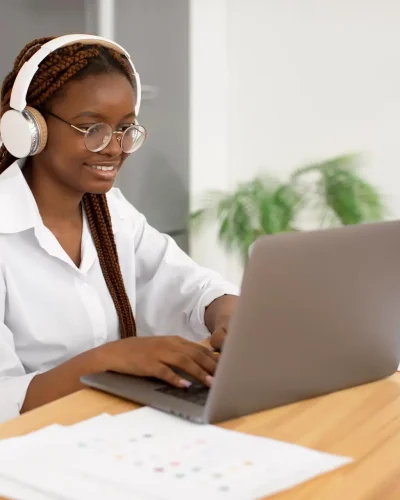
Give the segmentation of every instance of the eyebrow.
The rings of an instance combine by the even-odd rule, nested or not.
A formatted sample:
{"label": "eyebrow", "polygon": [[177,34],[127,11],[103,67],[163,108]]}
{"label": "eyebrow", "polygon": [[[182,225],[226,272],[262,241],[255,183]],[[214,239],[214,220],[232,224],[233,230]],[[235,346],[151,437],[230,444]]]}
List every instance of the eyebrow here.
{"label": "eyebrow", "polygon": [[[80,113],[72,118],[72,120],[85,117],[94,118],[98,118],[103,119],[107,118],[105,116],[99,113],[89,111],[85,111],[81,113]],[[132,112],[127,114],[123,117],[122,116],[122,120],[131,117],[135,118],[135,114],[133,110]]]}

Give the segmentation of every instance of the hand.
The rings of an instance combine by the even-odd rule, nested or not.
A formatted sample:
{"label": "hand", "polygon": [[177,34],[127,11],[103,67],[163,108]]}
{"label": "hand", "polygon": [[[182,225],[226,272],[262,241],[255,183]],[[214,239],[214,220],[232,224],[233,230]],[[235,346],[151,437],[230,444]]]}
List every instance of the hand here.
{"label": "hand", "polygon": [[231,295],[225,295],[216,299],[206,308],[205,317],[205,324],[211,333],[210,342],[212,348],[218,351],[222,349],[223,344],[228,331],[228,326],[237,304],[238,297]]}
{"label": "hand", "polygon": [[227,334],[227,327],[221,326],[220,326],[215,329],[211,335],[210,340],[210,344],[213,349],[217,351],[221,351],[225,338]]}
{"label": "hand", "polygon": [[216,357],[210,350],[205,347],[177,336],[163,336],[159,337],[132,337],[112,342],[99,347],[103,355],[105,369],[139,376],[155,377],[165,381],[177,387],[189,387],[191,383],[174,372],[172,368],[177,368],[181,370],[209,386],[212,382],[212,377],[216,368]]}

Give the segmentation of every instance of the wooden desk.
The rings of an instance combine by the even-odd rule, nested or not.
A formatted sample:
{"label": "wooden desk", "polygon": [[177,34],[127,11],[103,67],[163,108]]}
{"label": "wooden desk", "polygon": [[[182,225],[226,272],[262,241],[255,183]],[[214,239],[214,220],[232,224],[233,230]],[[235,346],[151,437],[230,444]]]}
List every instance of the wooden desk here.
{"label": "wooden desk", "polygon": [[[290,490],[269,498],[278,500],[400,500],[400,372],[388,379],[371,384],[245,417],[222,424],[227,428],[295,443],[331,453],[352,456],[355,462],[336,471],[319,477]],[[104,412],[115,414],[137,408],[134,404],[93,390],[87,389],[33,411],[0,426],[0,439],[23,434],[53,423],[71,424]]]}

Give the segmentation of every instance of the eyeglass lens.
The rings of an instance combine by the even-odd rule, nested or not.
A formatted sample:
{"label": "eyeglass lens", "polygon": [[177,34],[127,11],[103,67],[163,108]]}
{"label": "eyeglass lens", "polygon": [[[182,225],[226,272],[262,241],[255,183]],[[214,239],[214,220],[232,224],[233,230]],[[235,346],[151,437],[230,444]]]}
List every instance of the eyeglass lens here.
{"label": "eyeglass lens", "polygon": [[[85,135],[85,144],[88,150],[94,152],[98,152],[107,147],[111,140],[113,135],[112,127],[108,124],[104,123],[98,123],[88,128]],[[126,153],[132,153],[139,149],[147,136],[143,127],[139,125],[132,125],[120,133],[120,142],[122,150]]]}

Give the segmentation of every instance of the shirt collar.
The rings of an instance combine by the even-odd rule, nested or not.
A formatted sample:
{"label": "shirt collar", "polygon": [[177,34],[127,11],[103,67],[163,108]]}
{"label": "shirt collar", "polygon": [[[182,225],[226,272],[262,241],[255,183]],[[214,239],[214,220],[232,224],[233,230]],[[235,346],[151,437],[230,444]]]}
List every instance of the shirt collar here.
{"label": "shirt collar", "polygon": [[21,170],[24,163],[24,159],[16,161],[5,170],[0,176],[0,233],[18,233],[37,226],[42,223],[42,221],[36,202]]}
{"label": "shirt collar", "polygon": [[[4,233],[8,234],[20,232],[43,225],[43,222],[34,197],[26,181],[22,171],[26,159],[21,159],[16,161],[5,170],[0,176],[0,234]],[[125,227],[126,222],[126,202],[122,197],[118,189],[113,189],[107,196],[110,212],[112,217],[113,231],[115,233],[122,231]]]}

